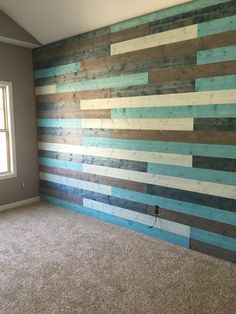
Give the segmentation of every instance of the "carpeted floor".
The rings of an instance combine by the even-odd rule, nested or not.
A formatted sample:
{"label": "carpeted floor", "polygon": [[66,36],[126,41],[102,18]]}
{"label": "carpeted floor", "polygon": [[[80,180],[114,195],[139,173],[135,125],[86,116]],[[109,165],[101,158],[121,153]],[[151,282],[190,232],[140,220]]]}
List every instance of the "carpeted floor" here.
{"label": "carpeted floor", "polygon": [[198,313],[231,314],[236,313],[236,265],[185,249],[100,221],[76,214],[46,203],[39,203],[19,209],[0,213],[0,314],[23,314],[94,313],[128,313],[163,314]]}

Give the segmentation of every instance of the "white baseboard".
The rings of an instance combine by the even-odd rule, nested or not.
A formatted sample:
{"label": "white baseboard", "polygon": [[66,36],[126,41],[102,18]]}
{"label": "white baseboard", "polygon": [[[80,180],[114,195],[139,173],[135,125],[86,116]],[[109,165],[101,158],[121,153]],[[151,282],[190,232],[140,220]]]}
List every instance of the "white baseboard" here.
{"label": "white baseboard", "polygon": [[40,201],[40,197],[38,196],[33,198],[32,198],[16,202],[8,204],[2,205],[0,207],[0,212],[3,211],[8,210],[13,208],[22,206],[33,203]]}

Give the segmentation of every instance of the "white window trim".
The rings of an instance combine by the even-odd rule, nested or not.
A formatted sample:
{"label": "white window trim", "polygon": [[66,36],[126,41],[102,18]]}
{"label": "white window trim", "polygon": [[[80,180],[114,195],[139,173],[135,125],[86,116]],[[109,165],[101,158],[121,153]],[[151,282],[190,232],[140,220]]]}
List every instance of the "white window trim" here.
{"label": "white window trim", "polygon": [[5,179],[12,178],[17,176],[16,153],[15,144],[15,136],[14,117],[13,96],[13,92],[12,83],[10,82],[0,81],[0,86],[2,85],[7,88],[7,121],[9,133],[9,146],[10,152],[9,150],[10,158],[10,171],[6,173],[2,174],[0,174],[0,180]]}

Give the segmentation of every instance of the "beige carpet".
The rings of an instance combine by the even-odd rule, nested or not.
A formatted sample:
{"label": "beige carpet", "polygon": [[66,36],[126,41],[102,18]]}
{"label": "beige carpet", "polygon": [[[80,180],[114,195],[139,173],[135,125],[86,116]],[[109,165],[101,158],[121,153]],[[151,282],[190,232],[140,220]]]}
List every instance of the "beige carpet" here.
{"label": "beige carpet", "polygon": [[231,314],[236,313],[236,265],[185,249],[106,223],[70,212],[52,205],[44,203],[39,203],[24,208],[0,213],[0,314],[63,313],[67,314],[76,313],[135,313],[156,314],[193,313],[224,313]]}

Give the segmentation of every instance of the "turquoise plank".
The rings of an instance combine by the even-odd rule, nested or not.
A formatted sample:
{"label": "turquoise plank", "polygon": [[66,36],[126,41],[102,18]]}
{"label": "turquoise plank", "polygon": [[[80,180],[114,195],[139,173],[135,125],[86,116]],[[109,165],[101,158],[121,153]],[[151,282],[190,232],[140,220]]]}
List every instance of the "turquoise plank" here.
{"label": "turquoise plank", "polygon": [[67,169],[79,171],[82,171],[82,165],[83,164],[74,162],[63,160],[49,158],[39,157],[39,164],[42,165],[52,167]]}
{"label": "turquoise plank", "polygon": [[203,242],[230,250],[236,252],[236,239],[234,238],[229,237],[221,235],[211,232],[203,230],[196,228],[190,228],[190,237],[193,239]]}
{"label": "turquoise plank", "polygon": [[60,83],[56,84],[56,89],[58,93],[63,92],[70,92],[77,91],[90,90],[108,88],[112,88],[125,87],[139,85],[148,84],[148,73],[144,72],[145,73],[139,73],[135,74],[111,77],[89,80],[85,81],[81,81],[70,83],[66,83],[64,84]]}
{"label": "turquoise plank", "polygon": [[79,213],[84,215],[98,219],[117,225],[139,232],[146,234],[153,237],[168,241],[172,243],[180,245],[184,247],[189,248],[189,238],[170,232],[156,228],[149,228],[149,226],[130,220],[122,218],[109,214],[108,214],[85,207],[81,205],[66,201],[53,197],[47,195],[41,194],[40,196],[41,200],[48,202]]}
{"label": "turquoise plank", "polygon": [[236,15],[234,15],[232,16],[226,17],[218,19],[213,20],[206,22],[198,24],[198,37],[206,36],[218,33],[227,32],[227,31],[236,30]]}
{"label": "turquoise plank", "polygon": [[227,211],[219,209],[186,202],[166,198],[134,191],[129,190],[120,188],[112,187],[112,196],[122,198],[127,200],[134,201],[148,205],[152,205],[153,206],[157,205],[163,208],[165,208],[173,211],[195,216],[219,222],[236,226],[236,212]]}
{"label": "turquoise plank", "polygon": [[194,105],[184,106],[162,107],[156,108],[152,107],[148,108],[118,108],[112,109],[111,113],[112,119],[130,119],[153,118],[189,118],[193,117],[200,118],[228,117],[236,117],[236,104],[214,104],[216,105],[193,106]]}
{"label": "turquoise plank", "polygon": [[204,78],[196,79],[195,81],[195,85],[196,91],[203,91],[216,90],[235,89],[236,87],[236,75],[226,75],[224,76],[217,76],[208,78]]}
{"label": "turquoise plank", "polygon": [[73,73],[80,71],[80,64],[79,62],[77,63],[72,63],[64,65],[53,67],[43,69],[34,71],[34,75],[35,79],[45,78],[50,77],[56,76]]}
{"label": "turquoise plank", "polygon": [[232,145],[224,145],[206,144],[186,143],[166,142],[156,141],[134,140],[121,139],[105,138],[87,137],[83,137],[83,145],[86,146],[101,147],[117,149],[122,149],[142,151],[159,152],[168,153],[172,153],[189,155],[206,156],[210,157],[229,158],[236,158],[236,147]]}
{"label": "turquoise plank", "polygon": [[218,48],[207,50],[199,51],[197,54],[197,64],[209,64],[214,63],[227,61],[231,61],[236,60],[236,45],[231,45],[229,46]]}
{"label": "turquoise plank", "polygon": [[147,172],[157,174],[174,177],[191,179],[196,180],[223,184],[230,185],[236,185],[236,173],[234,172],[223,171],[203,169],[199,168],[193,168],[181,166],[168,165],[162,164],[152,163],[148,163],[148,165]]}
{"label": "turquoise plank", "polygon": [[181,14],[193,11],[194,10],[200,9],[214,5],[215,5],[228,2],[231,0],[197,0],[199,1],[194,1],[173,7],[169,8],[159,11],[142,16],[128,20],[118,23],[115,24],[110,27],[111,32],[115,32],[133,27],[147,23],[153,22],[170,17]]}
{"label": "turquoise plank", "polygon": [[37,122],[38,127],[56,127],[73,128],[81,128],[82,126],[81,120],[79,119],[38,119],[38,124]]}

